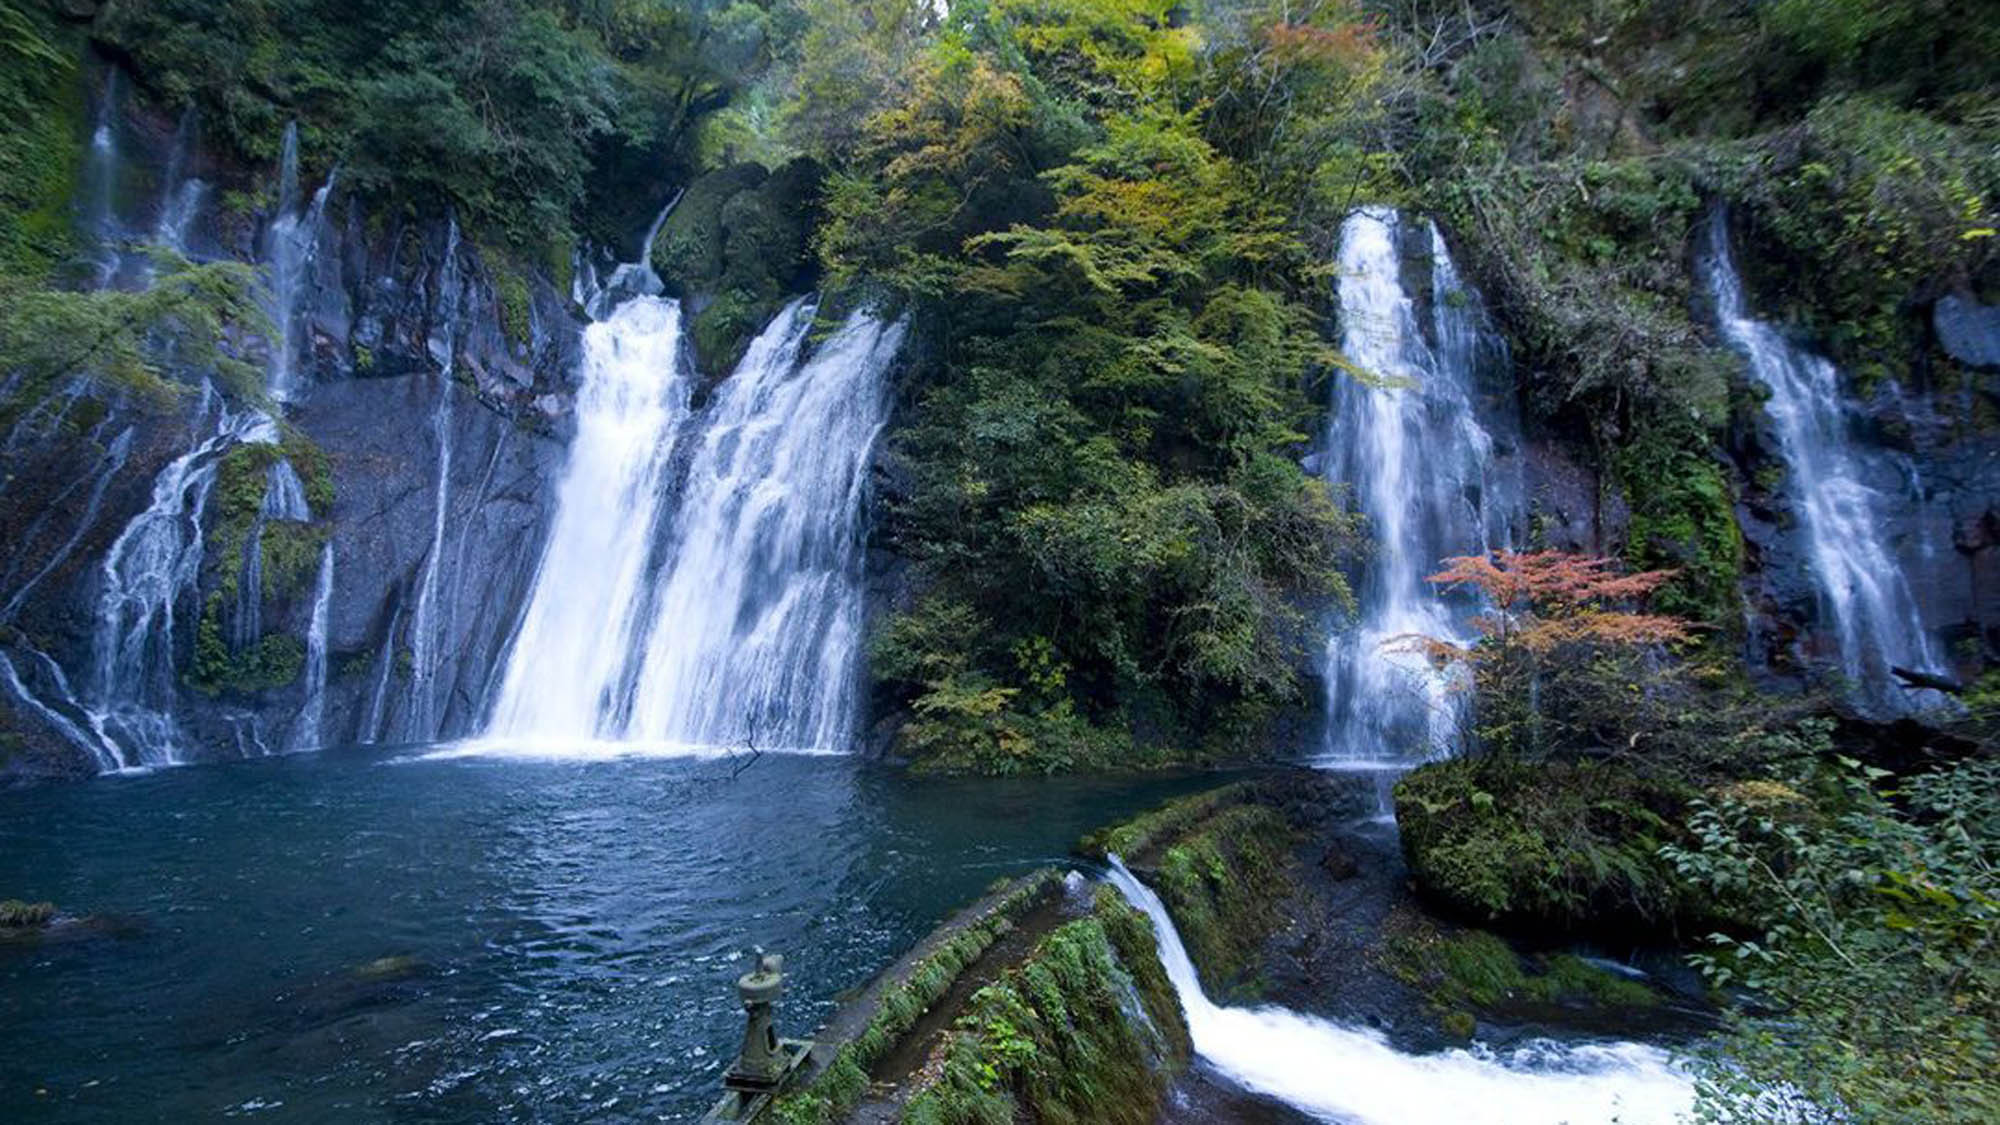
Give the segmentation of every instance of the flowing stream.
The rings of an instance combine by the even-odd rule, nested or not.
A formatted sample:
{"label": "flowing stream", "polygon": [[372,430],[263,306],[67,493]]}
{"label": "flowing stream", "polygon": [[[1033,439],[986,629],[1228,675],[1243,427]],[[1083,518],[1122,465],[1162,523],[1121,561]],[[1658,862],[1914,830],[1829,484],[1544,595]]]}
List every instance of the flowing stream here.
{"label": "flowing stream", "polygon": [[1839,671],[1858,700],[1894,713],[1927,701],[1897,688],[1892,668],[1944,673],[1907,578],[1883,534],[1891,500],[1869,485],[1863,453],[1853,440],[1838,370],[1825,358],[1796,345],[1776,327],[1753,316],[1729,246],[1726,213],[1718,208],[1706,223],[1700,270],[1716,302],[1718,321],[1725,340],[1746,359],[1750,374],[1770,392],[1765,408],[1774,423],[1789,474],[1810,571],[1824,618],[1837,643]]}
{"label": "flowing stream", "polygon": [[[1367,518],[1375,549],[1356,585],[1360,619],[1333,632],[1327,647],[1327,733],[1322,765],[1393,769],[1458,749],[1463,690],[1421,656],[1399,648],[1398,639],[1417,634],[1458,642],[1472,637],[1466,619],[1475,606],[1441,597],[1425,580],[1444,558],[1506,546],[1523,504],[1518,467],[1499,450],[1495,432],[1511,438],[1512,410],[1483,407],[1479,384],[1485,365],[1505,362],[1505,351],[1487,327],[1480,297],[1459,276],[1438,229],[1383,207],[1355,211],[1342,225],[1338,289],[1344,354],[1379,383],[1372,386],[1350,377],[1338,380],[1322,457],[1327,476]],[[1406,257],[1429,262],[1428,291],[1406,289]]]}
{"label": "flowing stream", "polygon": [[1232,1080],[1324,1120],[1351,1125],[1518,1125],[1525,1122],[1616,1122],[1622,1125],[1674,1122],[1693,1108],[1693,1084],[1660,1050],[1632,1043],[1575,1043],[1542,1040],[1500,1052],[1456,1049],[1426,1056],[1397,1052],[1379,1032],[1274,1007],[1236,1008],[1209,1001],[1170,916],[1158,896],[1112,856],[1111,883],[1153,923],[1163,965],[1181,1003],[1196,1052]]}

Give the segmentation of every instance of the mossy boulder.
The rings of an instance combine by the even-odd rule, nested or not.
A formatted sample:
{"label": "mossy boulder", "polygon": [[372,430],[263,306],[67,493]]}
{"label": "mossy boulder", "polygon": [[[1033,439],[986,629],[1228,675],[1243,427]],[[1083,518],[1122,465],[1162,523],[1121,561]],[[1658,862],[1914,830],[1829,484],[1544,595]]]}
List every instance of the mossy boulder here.
{"label": "mossy boulder", "polygon": [[1659,851],[1664,844],[1686,842],[1680,819],[1693,792],[1677,782],[1644,776],[1618,763],[1531,763],[1461,759],[1422,766],[1396,785],[1395,806],[1406,861],[1421,892],[1450,912],[1480,924],[1524,932],[1688,934],[1707,932],[1716,922],[1711,905],[1681,880]]}
{"label": "mossy boulder", "polygon": [[1425,995],[1442,1031],[1457,1039],[1471,1038],[1480,1014],[1510,1020],[1534,1018],[1556,1010],[1596,1014],[1652,1009],[1663,1003],[1661,995],[1642,981],[1617,973],[1569,952],[1525,956],[1494,933],[1478,929],[1448,930],[1421,916],[1398,914],[1378,950],[1378,961],[1390,974]]}
{"label": "mossy boulder", "polygon": [[749,340],[789,298],[811,287],[814,275],[810,236],[816,218],[822,173],[817,163],[799,158],[770,171],[758,163],[734,164],[699,177],[689,187],[656,238],[650,261],[671,295],[685,302],[690,314],[689,335],[700,367],[709,374],[720,374],[739,359]]}
{"label": "mossy boulder", "polygon": [[8,899],[0,902],[0,930],[21,930],[38,929],[45,926],[55,918],[56,910],[52,902],[28,902],[20,900]]}

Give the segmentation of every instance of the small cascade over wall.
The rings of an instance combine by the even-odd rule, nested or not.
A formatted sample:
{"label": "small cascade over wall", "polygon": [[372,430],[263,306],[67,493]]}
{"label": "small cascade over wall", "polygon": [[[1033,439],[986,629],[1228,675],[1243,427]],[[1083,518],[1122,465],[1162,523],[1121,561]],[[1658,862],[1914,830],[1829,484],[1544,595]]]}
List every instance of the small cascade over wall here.
{"label": "small cascade over wall", "polygon": [[[1508,546],[1523,508],[1520,469],[1511,451],[1515,425],[1510,398],[1482,394],[1482,375],[1505,370],[1506,353],[1486,323],[1479,295],[1460,278],[1438,229],[1427,221],[1410,219],[1388,208],[1368,207],[1352,213],[1342,226],[1338,287],[1343,352],[1379,385],[1345,377],[1337,382],[1321,460],[1328,478],[1368,520],[1375,547],[1356,584],[1359,620],[1338,625],[1328,642],[1326,765],[1414,761],[1456,749],[1464,694],[1416,653],[1398,651],[1397,638],[1413,634],[1466,641],[1471,604],[1446,600],[1424,580],[1447,558]],[[1410,280],[1428,264],[1428,284]]]}
{"label": "small cascade over wall", "polygon": [[1159,897],[1112,856],[1110,883],[1152,922],[1162,963],[1180,1001],[1196,1053],[1232,1081],[1319,1118],[1358,1125],[1508,1125],[1532,1121],[1619,1122],[1631,1125],[1678,1122],[1693,1108],[1693,1083],[1660,1050],[1632,1043],[1570,1044],[1538,1039],[1503,1052],[1452,1050],[1430,1055],[1410,1055],[1393,1048],[1379,1032],[1276,1007],[1231,1008],[1208,999],[1173,921]]}
{"label": "small cascade over wall", "polygon": [[[1892,668],[1940,674],[1945,671],[1896,550],[1885,534],[1891,508],[1922,505],[1922,487],[1905,465],[1870,465],[1886,454],[1865,449],[1854,437],[1850,407],[1842,393],[1840,373],[1831,362],[1791,341],[1778,328],[1753,316],[1729,244],[1726,214],[1718,208],[1706,223],[1698,268],[1716,303],[1717,320],[1725,341],[1745,359],[1750,375],[1770,393],[1765,406],[1789,475],[1803,559],[1818,600],[1817,647],[1858,704],[1893,714],[1932,701],[1898,687]],[[1870,481],[1907,480],[1903,496],[1886,495]]]}

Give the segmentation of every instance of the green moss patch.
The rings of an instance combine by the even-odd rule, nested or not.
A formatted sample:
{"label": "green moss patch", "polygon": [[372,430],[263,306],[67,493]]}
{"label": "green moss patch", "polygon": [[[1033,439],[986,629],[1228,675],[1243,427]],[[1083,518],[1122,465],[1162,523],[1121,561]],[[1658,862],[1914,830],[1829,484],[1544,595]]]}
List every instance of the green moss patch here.
{"label": "green moss patch", "polygon": [[809,1085],[785,1095],[774,1104],[771,1119],[791,1125],[816,1125],[839,1120],[854,1109],[868,1090],[870,1071],[934,1004],[944,997],[961,974],[1009,930],[1020,916],[1060,888],[1061,876],[1053,869],[1044,869],[1022,879],[983,912],[977,920],[958,929],[908,969],[880,995],[873,1017],[854,1038],[838,1046],[831,1060]]}
{"label": "green moss patch", "polygon": [[1483,930],[1444,931],[1426,919],[1399,915],[1378,950],[1379,963],[1392,975],[1426,995],[1443,1030],[1458,1038],[1470,1038],[1478,1013],[1519,1013],[1525,1009],[1556,1007],[1591,1010],[1626,1010],[1656,1007],[1661,1001],[1659,994],[1645,984],[1592,964],[1575,954],[1560,953],[1543,956],[1523,956],[1498,936]]}
{"label": "green moss patch", "polygon": [[794,160],[770,171],[755,163],[732,165],[696,179],[661,229],[652,251],[652,265],[672,294],[689,302],[695,310],[690,323],[690,336],[703,371],[723,373],[739,358],[748,341],[790,297],[807,287],[811,270],[810,237],[817,211],[821,171],[812,161]]}
{"label": "green moss patch", "polygon": [[1691,793],[1675,783],[1646,777],[1615,763],[1554,763],[1534,765],[1493,760],[1456,760],[1422,766],[1395,787],[1395,806],[1406,860],[1421,891],[1453,912],[1481,924],[1572,933],[1640,929],[1691,932],[1713,924],[1712,909],[1689,890],[1659,853],[1662,845],[1686,838],[1679,824]]}
{"label": "green moss patch", "polygon": [[1067,924],[1049,935],[1028,959],[973,997],[946,1046],[936,1081],[907,1102],[901,1120],[924,1125],[955,1125],[959,1123],[1068,1122],[1142,1123],[1154,1120],[1172,1074],[1189,1056],[1178,1006],[1160,968],[1148,924],[1111,891],[1102,888],[1092,916]]}
{"label": "green moss patch", "polygon": [[1244,996],[1264,943],[1280,922],[1280,905],[1296,890],[1292,867],[1301,829],[1295,814],[1304,806],[1322,802],[1323,796],[1293,779],[1235,783],[1172,801],[1156,810],[1084,839],[1079,850],[1095,856],[1117,855],[1148,870],[1148,878],[1175,919],[1191,957],[1214,994]]}

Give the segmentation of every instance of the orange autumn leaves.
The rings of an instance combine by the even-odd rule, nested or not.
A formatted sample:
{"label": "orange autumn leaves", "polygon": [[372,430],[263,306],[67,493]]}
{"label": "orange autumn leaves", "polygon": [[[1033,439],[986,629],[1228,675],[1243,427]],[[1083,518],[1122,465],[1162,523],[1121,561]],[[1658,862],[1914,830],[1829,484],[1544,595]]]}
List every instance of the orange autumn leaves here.
{"label": "orange autumn leaves", "polygon": [[1483,655],[1522,652],[1535,656],[1574,645],[1638,646],[1679,642],[1690,637],[1690,624],[1679,617],[1648,613],[1634,608],[1675,575],[1671,569],[1622,574],[1615,559],[1550,550],[1535,552],[1494,551],[1488,554],[1447,558],[1443,569],[1426,580],[1446,590],[1478,590],[1489,608],[1472,620],[1483,638],[1471,646],[1421,634],[1406,634],[1386,642],[1395,651],[1419,653],[1438,663],[1479,662]]}

